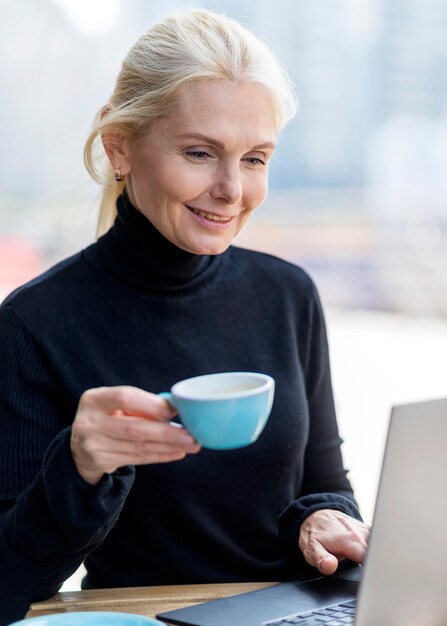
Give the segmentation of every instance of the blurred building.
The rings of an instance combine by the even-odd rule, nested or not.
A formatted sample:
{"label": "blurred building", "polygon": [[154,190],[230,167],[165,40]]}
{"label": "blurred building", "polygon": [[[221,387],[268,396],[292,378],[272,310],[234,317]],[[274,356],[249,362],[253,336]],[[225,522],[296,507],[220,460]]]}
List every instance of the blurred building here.
{"label": "blurred building", "polygon": [[368,144],[368,185],[372,188],[374,208],[382,213],[383,217],[414,218],[415,214],[439,216],[440,220],[447,210],[447,5],[441,0],[414,0],[404,3],[398,0],[380,0],[380,28],[375,59],[375,74],[377,86],[375,90],[375,111]]}
{"label": "blurred building", "polygon": [[334,2],[330,0],[305,0],[294,4],[293,10],[284,3],[271,17],[271,38],[278,42],[287,66],[296,84],[300,103],[299,115],[286,132],[283,140],[280,172],[282,187],[349,187],[363,185],[365,178],[365,142],[371,119],[370,105],[373,87],[369,79],[374,31],[373,3],[368,0],[360,0],[356,2]]}

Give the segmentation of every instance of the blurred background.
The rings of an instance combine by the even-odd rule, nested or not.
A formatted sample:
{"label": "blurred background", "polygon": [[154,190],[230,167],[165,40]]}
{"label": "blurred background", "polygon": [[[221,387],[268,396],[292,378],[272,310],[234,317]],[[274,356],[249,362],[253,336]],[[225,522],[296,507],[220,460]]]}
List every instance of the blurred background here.
{"label": "blurred background", "polygon": [[[442,0],[223,0],[217,3],[203,0],[194,5],[224,12],[242,22],[272,46],[295,82],[301,111],[285,130],[271,166],[270,196],[239,237],[238,244],[274,253],[306,268],[318,284],[327,316],[335,394],[346,462],[365,518],[371,520],[390,407],[396,403],[447,395],[447,3]],[[0,299],[18,285],[94,240],[99,187],[90,181],[83,167],[82,150],[94,114],[108,99],[123,57],[138,36],[171,10],[185,6],[183,2],[136,0],[0,0],[0,130],[2,143],[0,177]]]}

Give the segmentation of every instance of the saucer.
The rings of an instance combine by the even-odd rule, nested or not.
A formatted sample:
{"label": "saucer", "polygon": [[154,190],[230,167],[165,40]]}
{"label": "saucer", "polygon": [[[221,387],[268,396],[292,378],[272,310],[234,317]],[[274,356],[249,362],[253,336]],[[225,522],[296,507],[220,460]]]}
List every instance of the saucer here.
{"label": "saucer", "polygon": [[163,622],[140,615],[135,614],[118,612],[90,611],[84,612],[75,612],[61,613],[45,616],[31,618],[16,622],[9,626],[165,626]]}

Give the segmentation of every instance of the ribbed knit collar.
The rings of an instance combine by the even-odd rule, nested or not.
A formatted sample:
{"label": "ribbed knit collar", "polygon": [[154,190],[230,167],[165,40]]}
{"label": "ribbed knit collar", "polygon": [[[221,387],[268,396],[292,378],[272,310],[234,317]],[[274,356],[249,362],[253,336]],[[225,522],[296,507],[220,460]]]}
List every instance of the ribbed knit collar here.
{"label": "ribbed knit collar", "polygon": [[102,259],[113,272],[125,281],[146,291],[161,291],[173,293],[196,289],[215,272],[226,254],[213,256],[192,254],[179,248],[166,239],[152,224],[147,218],[130,203],[128,197],[125,193],[117,199],[117,216],[114,224],[110,230],[98,240],[97,247]]}

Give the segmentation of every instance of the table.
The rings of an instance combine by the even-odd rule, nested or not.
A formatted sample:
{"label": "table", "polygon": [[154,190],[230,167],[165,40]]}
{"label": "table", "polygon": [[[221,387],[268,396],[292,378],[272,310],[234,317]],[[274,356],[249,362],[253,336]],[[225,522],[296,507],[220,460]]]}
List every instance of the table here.
{"label": "table", "polygon": [[134,613],[153,618],[158,613],[172,610],[199,603],[270,586],[275,583],[233,583],[139,587],[62,592],[45,601],[32,604],[26,617],[36,617],[58,613],[78,611],[113,611]]}

